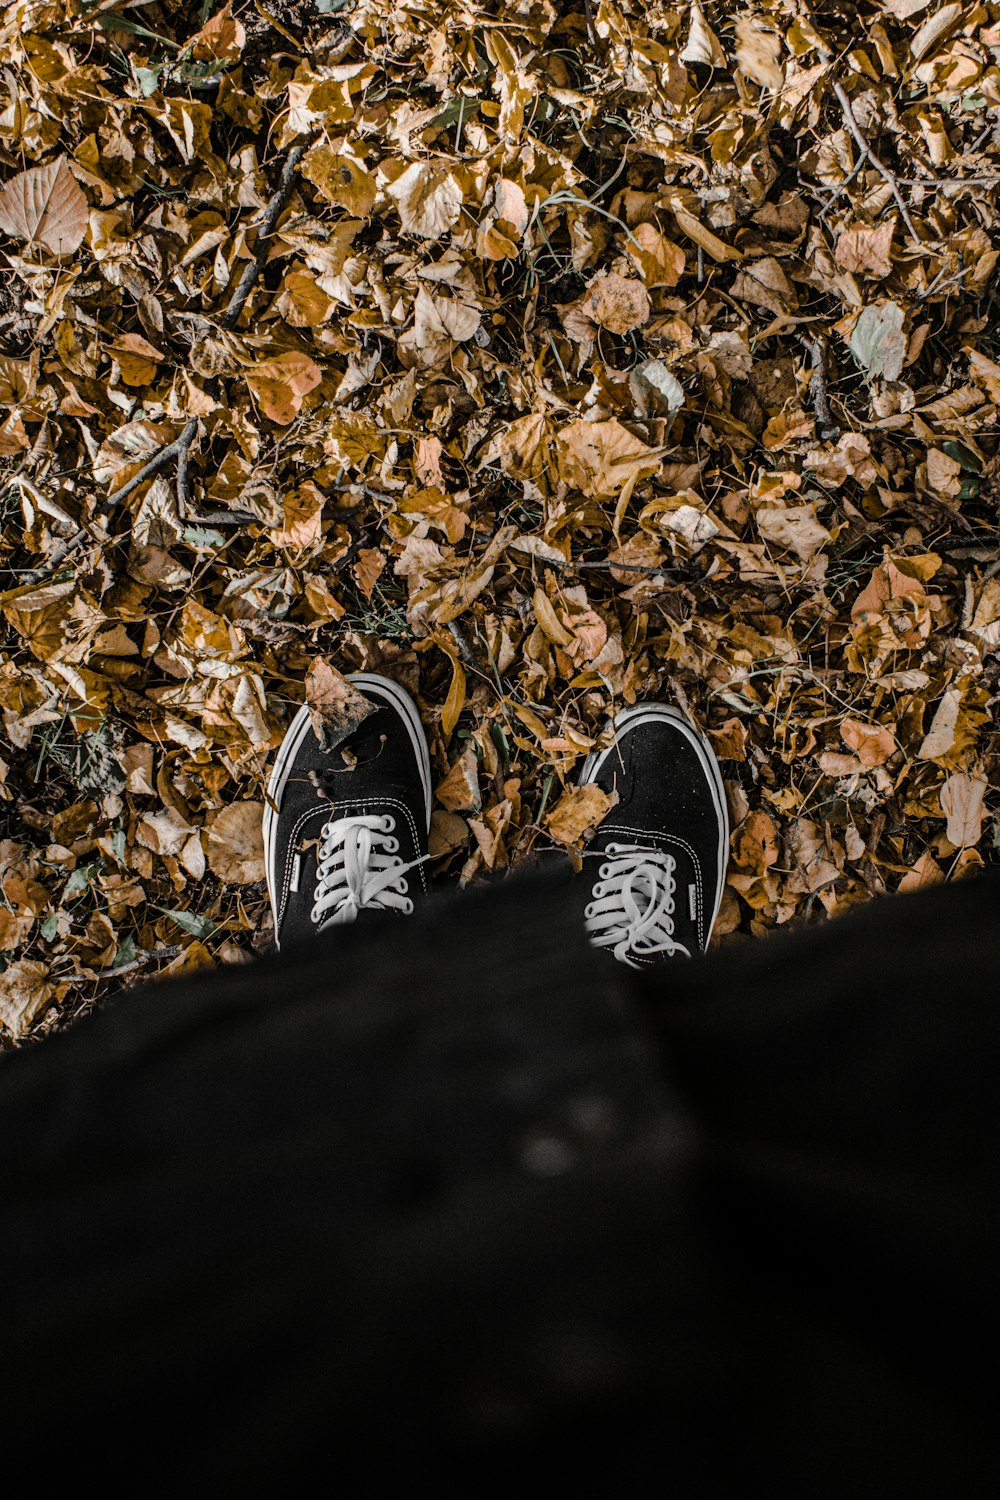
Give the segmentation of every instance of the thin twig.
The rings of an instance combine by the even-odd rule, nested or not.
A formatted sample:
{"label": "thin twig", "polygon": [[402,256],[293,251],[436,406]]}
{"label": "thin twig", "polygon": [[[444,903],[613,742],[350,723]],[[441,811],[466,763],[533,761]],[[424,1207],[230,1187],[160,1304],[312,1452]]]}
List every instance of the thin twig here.
{"label": "thin twig", "polygon": [[810,391],[816,416],[819,436],[824,440],[840,438],[841,429],[832,412],[828,396],[825,360],[825,347],[822,340],[800,336],[800,341],[809,353],[812,372],[810,383]]}
{"label": "thin twig", "polygon": [[457,621],[450,621],[446,626],[456,644],[462,661],[467,665],[474,668],[478,665],[470,643]]}
{"label": "thin twig", "polygon": [[314,132],[306,136],[290,150],[284,164],[278,185],[268,202],[256,239],[254,257],[243,273],[221,322],[221,327],[226,330],[233,329],[264,266],[270,246],[267,243],[292,192],[299,164],[316,137]]}
{"label": "thin twig", "polygon": [[197,428],[197,418],[190,418],[179,436],[172,442],[159,450],[132,479],[108,496],[103,504],[110,505],[118,503],[135,490],[140,484],[166,466],[173,457],[178,456],[190,446]]}
{"label": "thin twig", "polygon": [[919,243],[923,243],[922,237],[918,232],[899,189],[897,178],[873,150],[854,115],[851,101],[843,86],[832,71],[833,55],[823,46],[819,51],[824,61],[831,65],[830,83],[843,112],[844,122],[861,152],[886,181],[899,208],[904,222],[911,236]]}
{"label": "thin twig", "polygon": [[[315,139],[314,131],[292,146],[285,160],[277,187],[268,202],[258,230],[253,258],[244,270],[220,323],[222,329],[228,331],[234,328],[264,267],[270,247],[269,239],[291,194],[301,160]],[[176,457],[177,461],[176,487],[178,511],[182,519],[186,519],[190,493],[190,450],[198,429],[198,418],[190,417],[177,438],[157,452],[132,479],[108,496],[104,503],[107,507],[119,503],[147,479],[158,472]],[[233,524],[245,513],[233,512],[218,512],[212,519]],[[258,519],[247,514],[247,520]]]}
{"label": "thin twig", "polygon": [[591,0],[584,0],[584,10],[587,32],[590,43],[596,48],[597,44],[597,36],[594,23]]}

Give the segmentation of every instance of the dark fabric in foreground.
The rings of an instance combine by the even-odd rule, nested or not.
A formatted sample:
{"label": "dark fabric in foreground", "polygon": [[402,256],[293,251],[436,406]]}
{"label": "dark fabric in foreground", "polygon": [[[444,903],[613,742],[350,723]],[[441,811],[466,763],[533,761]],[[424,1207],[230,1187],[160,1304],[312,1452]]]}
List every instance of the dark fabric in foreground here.
{"label": "dark fabric in foreground", "polygon": [[254,967],[133,992],[65,1034],[0,1061],[0,1363],[5,1431],[40,1484],[54,1471],[147,1495],[274,1495],[315,1476],[349,1496],[432,1482],[439,1493],[502,1495],[651,1486],[676,1495],[743,1493],[751,1486],[794,1495],[985,1493],[997,1460],[990,1376],[997,1340],[997,1114],[1000,885],[989,879],[875,905],[847,919],[636,976],[586,947],[569,887],[535,878],[433,904],[424,916],[365,923]]}

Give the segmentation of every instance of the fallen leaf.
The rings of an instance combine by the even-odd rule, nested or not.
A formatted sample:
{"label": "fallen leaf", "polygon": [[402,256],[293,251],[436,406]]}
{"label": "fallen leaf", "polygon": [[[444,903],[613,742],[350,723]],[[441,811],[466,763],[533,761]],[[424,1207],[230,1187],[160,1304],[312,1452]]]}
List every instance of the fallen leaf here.
{"label": "fallen leaf", "polygon": [[54,990],[45,965],[35,960],[16,960],[0,974],[0,1022],[15,1041],[19,1040],[52,998]]}
{"label": "fallen leaf", "polygon": [[581,786],[567,787],[552,810],[545,817],[544,824],[553,840],[569,847],[579,847],[596,829],[619,800],[617,792],[608,793],[595,783],[587,783]]}
{"label": "fallen leaf", "polygon": [[853,718],[846,718],[841,722],[840,729],[843,740],[857,755],[863,766],[873,768],[884,765],[895,751],[897,747],[894,733],[889,727],[867,725]]}
{"label": "fallen leaf", "polygon": [[305,354],[295,351],[288,351],[247,369],[244,373],[248,384],[256,396],[265,415],[279,425],[286,425],[292,422],[301,409],[304,396],[320,384],[322,377],[319,367]]}
{"label": "fallen leaf", "polygon": [[772,31],[763,29],[751,17],[744,14],[737,17],[735,25],[737,61],[742,72],[749,78],[763,87],[776,91],[781,88],[784,74],[780,64],[781,45],[780,38]]}
{"label": "fallen leaf", "polygon": [[475,751],[469,748],[456,760],[445,777],[436,788],[436,798],[448,812],[478,812],[482,806],[478,777],[478,766]]}
{"label": "fallen leaf", "polygon": [[648,294],[642,282],[613,273],[603,273],[592,282],[585,299],[586,310],[595,323],[613,333],[623,335],[646,322],[650,316],[651,306]]}
{"label": "fallen leaf", "polygon": [[227,805],[206,821],[205,850],[209,868],[217,878],[227,884],[246,885],[264,880],[264,857],[262,828],[263,806],[260,802],[242,801]]}
{"label": "fallen leaf", "polygon": [[941,805],[947,819],[946,835],[950,843],[957,848],[968,848],[978,844],[982,835],[982,825],[984,814],[984,798],[989,788],[985,779],[965,773],[953,773],[946,778],[940,793]]}
{"label": "fallen leaf", "polygon": [[427,240],[438,239],[459,220],[464,196],[460,185],[450,171],[437,168],[425,162],[413,162],[387,189],[387,193],[396,203],[403,231]]}
{"label": "fallen leaf", "polygon": [[38,245],[58,256],[72,254],[81,244],[87,231],[89,219],[86,199],[63,155],[46,165],[26,170],[11,178],[0,190],[0,230],[21,242]]}
{"label": "fallen leaf", "polygon": [[904,311],[896,304],[889,301],[863,308],[848,341],[850,350],[870,380],[879,377],[892,381],[899,379],[907,349],[907,340],[903,333]]}
{"label": "fallen leaf", "polygon": [[315,657],[305,679],[306,700],[314,733],[321,747],[330,750],[353,734],[365,719],[375,711],[376,705],[369,700],[346,678],[323,657]]}

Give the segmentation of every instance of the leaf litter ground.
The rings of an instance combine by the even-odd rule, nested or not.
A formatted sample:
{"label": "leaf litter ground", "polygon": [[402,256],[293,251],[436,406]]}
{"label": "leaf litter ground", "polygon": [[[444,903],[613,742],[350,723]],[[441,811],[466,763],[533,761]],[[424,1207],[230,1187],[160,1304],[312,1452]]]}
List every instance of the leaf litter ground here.
{"label": "leaf litter ground", "polygon": [[270,941],[259,832],[267,771],[288,720],[309,690],[316,714],[344,699],[340,673],[386,671],[416,694],[431,740],[437,788],[431,846],[437,875],[464,882],[523,861],[544,834],[578,849],[605,810],[596,789],[573,790],[576,773],[616,709],[646,696],[680,704],[709,731],[726,776],[735,833],[717,941],[836,913],[873,896],[966,874],[995,859],[1000,598],[996,187],[1000,184],[1000,5],[911,0],[823,5],[522,0],[310,0],[254,6],[21,2],[3,7],[0,97],[0,418],[3,789],[0,1021],[7,1044],[45,1031],[148,974],[240,961]]}

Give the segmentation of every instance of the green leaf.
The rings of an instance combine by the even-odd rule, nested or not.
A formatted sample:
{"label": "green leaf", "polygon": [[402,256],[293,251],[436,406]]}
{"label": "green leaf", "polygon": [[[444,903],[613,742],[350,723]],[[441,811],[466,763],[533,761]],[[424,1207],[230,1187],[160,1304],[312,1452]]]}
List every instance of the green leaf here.
{"label": "green leaf", "polygon": [[55,936],[57,928],[57,914],[51,913],[43,919],[39,928],[42,939],[47,942],[51,942]]}
{"label": "green leaf", "polygon": [[217,531],[208,528],[193,526],[186,526],[181,534],[184,542],[196,549],[210,550],[225,544],[225,537]]}
{"label": "green leaf", "polygon": [[212,935],[217,929],[217,925],[210,919],[182,909],[169,909],[157,905],[155,909],[170,917],[181,929],[198,939],[203,939]]}
{"label": "green leaf", "polygon": [[96,870],[96,861],[88,865],[79,867],[71,873],[63,890],[63,898],[75,896],[87,889]]}
{"label": "green leaf", "polygon": [[120,30],[159,42],[166,46],[177,50],[178,44],[171,39],[149,30],[133,20],[114,13],[105,12],[97,17],[98,26],[107,31]]}
{"label": "green leaf", "polygon": [[848,342],[851,352],[870,379],[880,376],[890,381],[897,380],[901,372],[908,342],[903,332],[904,310],[892,302],[884,302],[863,308]]}
{"label": "green leaf", "polygon": [[945,440],[941,445],[943,451],[955,461],[959,463],[963,470],[977,475],[982,473],[982,465],[978,456],[958,440]]}
{"label": "green leaf", "polygon": [[136,66],[134,70],[144,98],[148,98],[159,89],[162,67],[140,67]]}
{"label": "green leaf", "polygon": [[123,967],[135,961],[137,954],[137,947],[134,935],[129,933],[122,938],[117,947],[112,967]]}

